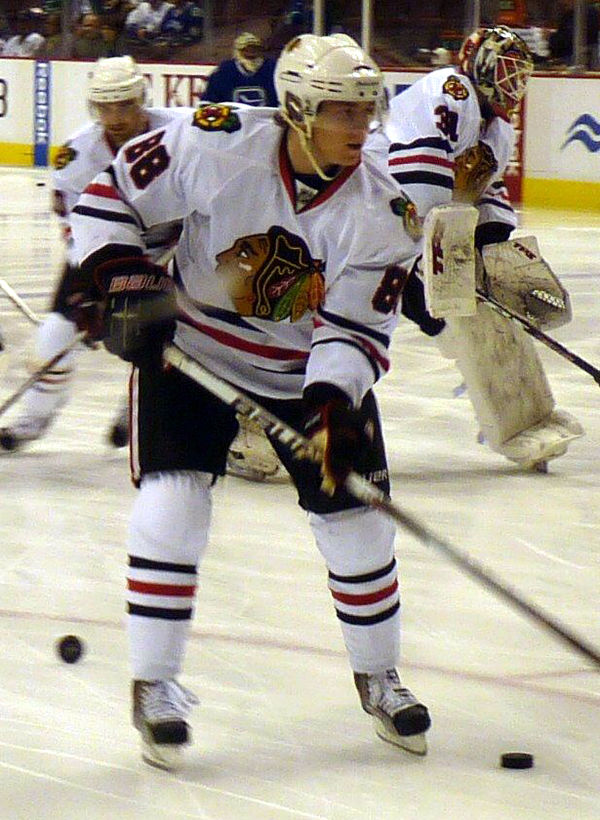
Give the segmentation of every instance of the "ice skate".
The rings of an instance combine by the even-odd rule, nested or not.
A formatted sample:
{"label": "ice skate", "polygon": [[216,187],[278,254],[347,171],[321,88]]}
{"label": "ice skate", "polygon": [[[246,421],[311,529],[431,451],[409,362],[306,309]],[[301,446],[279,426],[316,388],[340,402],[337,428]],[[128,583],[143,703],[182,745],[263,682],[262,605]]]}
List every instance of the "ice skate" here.
{"label": "ice skate", "polygon": [[378,674],[354,673],[355,684],[359,693],[363,709],[373,717],[376,734],[382,739],[415,754],[425,755],[427,751],[425,732],[429,729],[431,722],[428,711],[407,688],[403,687],[395,669],[390,669]]}
{"label": "ice skate", "polygon": [[0,448],[6,451],[14,451],[19,449],[24,445],[37,439],[43,436],[55,418],[55,414],[43,416],[25,416],[18,420],[11,426],[5,427],[0,429]]}
{"label": "ice skate", "polygon": [[129,443],[129,417],[128,405],[126,402],[120,409],[111,426],[107,434],[107,439],[110,444],[116,448],[121,448],[126,447]]}
{"label": "ice skate", "polygon": [[240,416],[238,420],[240,425],[240,430],[230,449],[227,459],[227,472],[231,475],[253,481],[263,481],[268,477],[274,476],[278,472],[279,466],[279,460],[270,445],[261,427],[255,422]]}
{"label": "ice skate", "polygon": [[182,764],[182,750],[191,740],[190,729],[185,719],[192,705],[199,703],[195,695],[174,680],[137,681],[133,681],[133,721],[135,728],[140,731],[142,738],[142,759],[148,764],[170,771],[176,770]]}

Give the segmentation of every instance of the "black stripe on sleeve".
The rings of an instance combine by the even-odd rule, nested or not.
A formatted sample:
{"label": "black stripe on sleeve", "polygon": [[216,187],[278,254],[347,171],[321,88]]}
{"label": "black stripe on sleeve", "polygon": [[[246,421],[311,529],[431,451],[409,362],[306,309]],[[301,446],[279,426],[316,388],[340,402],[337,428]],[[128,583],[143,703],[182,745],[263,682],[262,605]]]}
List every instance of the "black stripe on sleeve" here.
{"label": "black stripe on sleeve", "polygon": [[424,171],[395,171],[391,168],[391,174],[396,181],[401,184],[425,184],[449,189],[453,191],[454,185],[453,175],[445,175]]}
{"label": "black stripe on sleeve", "polygon": [[72,211],[81,215],[93,217],[104,221],[131,224],[138,227],[137,221],[132,217],[126,214],[121,214],[116,212],[108,211],[87,206],[81,205],[76,205]]}
{"label": "black stripe on sleeve", "polygon": [[344,317],[328,312],[319,307],[318,315],[322,316],[327,322],[333,325],[371,338],[387,348],[391,339],[385,334],[378,332],[366,327],[365,325],[354,322]]}

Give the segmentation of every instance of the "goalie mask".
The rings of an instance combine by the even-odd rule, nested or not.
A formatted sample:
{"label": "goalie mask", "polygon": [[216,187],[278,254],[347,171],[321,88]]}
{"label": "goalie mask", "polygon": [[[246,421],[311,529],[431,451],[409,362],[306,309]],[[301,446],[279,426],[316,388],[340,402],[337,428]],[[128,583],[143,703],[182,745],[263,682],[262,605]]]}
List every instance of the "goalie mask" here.
{"label": "goalie mask", "polygon": [[103,58],[97,61],[93,68],[88,87],[88,102],[91,112],[95,114],[95,104],[120,102],[130,100],[136,100],[141,107],[145,103],[146,89],[145,79],[140,69],[132,58],[128,56],[121,57]]}
{"label": "goalie mask", "polygon": [[235,60],[242,72],[249,75],[254,74],[260,69],[264,62],[264,46],[262,40],[254,34],[246,32],[237,37],[234,42],[233,55]]}
{"label": "goalie mask", "polygon": [[500,108],[503,113],[509,114],[515,109],[525,93],[528,80],[533,70],[533,60],[529,48],[521,38],[505,26],[496,26],[492,28],[481,28],[472,33],[462,44],[458,57],[459,66],[464,74],[470,78],[485,99],[493,106]]}
{"label": "goalie mask", "polygon": [[374,103],[377,111],[375,119],[380,121],[385,109],[385,98],[382,73],[376,63],[359,46],[353,39],[344,34],[322,36],[304,34],[290,41],[283,50],[275,67],[275,85],[280,104],[280,113],[285,121],[298,132],[304,149],[320,177],[328,179],[314,158],[310,146],[313,127],[321,103],[328,101]]}

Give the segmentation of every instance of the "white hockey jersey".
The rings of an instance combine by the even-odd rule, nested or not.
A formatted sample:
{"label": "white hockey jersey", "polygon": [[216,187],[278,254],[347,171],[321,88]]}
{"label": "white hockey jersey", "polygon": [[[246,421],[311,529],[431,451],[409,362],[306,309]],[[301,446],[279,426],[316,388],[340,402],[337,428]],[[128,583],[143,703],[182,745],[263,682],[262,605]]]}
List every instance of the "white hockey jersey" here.
{"label": "white hockey jersey", "polygon": [[[71,240],[70,215],[72,210],[86,186],[93,180],[95,176],[110,165],[116,154],[107,139],[102,125],[98,122],[93,122],[84,126],[74,133],[58,151],[55,157],[52,176],[53,196],[53,208],[59,218],[67,248],[68,261],[74,265]],[[183,110],[176,108],[151,108],[146,110],[148,121],[148,131],[161,127],[183,114]],[[154,240],[152,244],[161,244]]]}
{"label": "white hockey jersey", "polygon": [[483,120],[475,89],[469,78],[459,73],[455,67],[446,67],[429,73],[392,99],[385,131],[391,143],[389,161],[391,173],[416,206],[420,217],[425,217],[430,208],[436,205],[447,204],[452,200],[454,185],[454,161],[467,149],[482,141],[492,149],[498,168],[489,185],[475,204],[480,213],[479,224],[492,221],[505,222],[515,228],[516,218],[502,179],[514,148],[515,132],[511,123],[496,115],[488,120]]}
{"label": "white hockey jersey", "polygon": [[189,117],[129,143],[119,154],[108,173],[100,174],[83,194],[71,217],[79,261],[112,243],[128,244],[145,251],[143,232],[146,226],[183,217],[185,226],[177,249],[175,277],[184,293],[182,305],[187,317],[177,323],[176,344],[227,380],[266,397],[299,398],[305,383],[324,381],[337,385],[357,403],[389,366],[388,346],[394,326],[404,270],[411,269],[421,248],[404,227],[411,215],[387,169],[387,141],[377,141],[364,150],[361,165],[343,170],[334,182],[303,207],[297,204],[294,181],[284,144],[282,128],[274,121],[274,109],[209,104],[190,113]]}

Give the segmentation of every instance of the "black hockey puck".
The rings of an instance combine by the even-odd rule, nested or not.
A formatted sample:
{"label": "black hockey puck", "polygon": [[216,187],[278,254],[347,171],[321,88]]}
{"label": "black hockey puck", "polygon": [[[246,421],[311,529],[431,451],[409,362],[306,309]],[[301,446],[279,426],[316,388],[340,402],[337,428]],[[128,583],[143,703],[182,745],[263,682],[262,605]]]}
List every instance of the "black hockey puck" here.
{"label": "black hockey puck", "polygon": [[81,639],[74,635],[67,635],[57,640],[57,651],[60,657],[65,663],[72,664],[77,662],[81,657],[84,650],[84,646]]}
{"label": "black hockey puck", "polygon": [[534,763],[534,759],[532,754],[520,752],[510,752],[501,754],[500,761],[501,767],[511,769],[528,769],[533,767]]}

